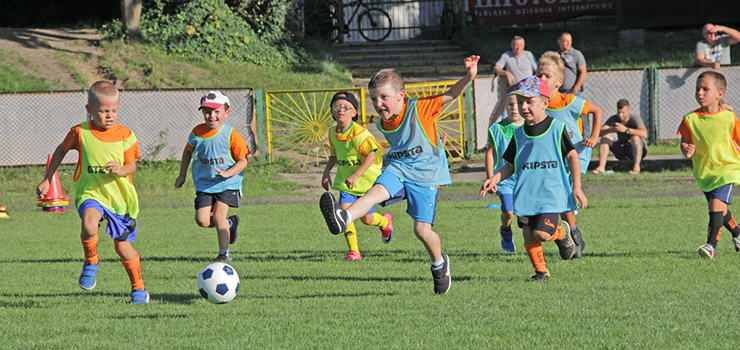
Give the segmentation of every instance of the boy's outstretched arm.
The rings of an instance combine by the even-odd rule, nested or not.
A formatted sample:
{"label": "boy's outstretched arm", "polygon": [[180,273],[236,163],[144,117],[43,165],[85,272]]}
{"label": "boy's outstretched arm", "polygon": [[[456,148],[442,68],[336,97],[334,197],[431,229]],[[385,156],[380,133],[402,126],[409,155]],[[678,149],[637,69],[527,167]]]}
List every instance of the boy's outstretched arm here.
{"label": "boy's outstretched arm", "polygon": [[507,162],[499,171],[491,177],[485,180],[483,184],[479,193],[484,198],[486,193],[490,191],[495,192],[497,188],[497,184],[511,176],[514,172],[514,164]]}
{"label": "boy's outstretched arm", "polygon": [[603,109],[599,106],[593,103],[592,102],[588,113],[593,115],[591,123],[591,135],[587,138],[583,140],[583,145],[586,147],[593,147],[597,145],[599,137],[601,131],[600,126],[602,125]]}
{"label": "boy's outstretched arm", "polygon": [[690,143],[691,140],[687,137],[682,137],[680,147],[682,152],[684,156],[688,158],[692,158],[693,155],[695,150],[695,145]]}
{"label": "boy's outstretched arm", "polygon": [[573,178],[573,194],[576,204],[580,204],[582,208],[586,208],[588,204],[587,199],[581,188],[581,183],[580,160],[577,151],[573,148],[566,156],[569,164],[571,175]]}
{"label": "boy's outstretched arm", "polygon": [[451,101],[459,97],[463,92],[470,82],[474,79],[477,74],[477,66],[480,56],[472,55],[465,59],[464,63],[467,73],[467,75],[461,79],[442,95],[442,100],[443,104]]}
{"label": "boy's outstretched arm", "polygon": [[57,169],[66,154],[65,148],[63,144],[60,144],[55,150],[50,161],[45,173],[44,179],[42,181],[37,187],[37,197],[43,197],[47,193],[50,186],[50,181]]}
{"label": "boy's outstretched arm", "polygon": [[180,169],[179,176],[176,178],[175,185],[176,188],[180,188],[184,183],[186,178],[192,155],[192,152],[188,150],[187,145],[184,150],[183,150]]}

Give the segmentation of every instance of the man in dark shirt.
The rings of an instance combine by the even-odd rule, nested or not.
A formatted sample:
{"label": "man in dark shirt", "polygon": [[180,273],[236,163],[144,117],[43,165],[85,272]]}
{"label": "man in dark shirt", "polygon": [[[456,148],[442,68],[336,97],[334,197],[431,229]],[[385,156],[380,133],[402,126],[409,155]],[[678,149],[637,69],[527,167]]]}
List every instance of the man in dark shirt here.
{"label": "man in dark shirt", "polygon": [[[617,104],[618,113],[609,118],[601,128],[600,135],[602,137],[599,149],[599,166],[591,172],[595,174],[604,174],[608,154],[610,150],[618,160],[634,160],[633,168],[629,173],[634,175],[640,173],[640,163],[647,153],[647,148],[644,139],[647,139],[647,131],[640,116],[632,114],[629,101],[625,99],[620,99]],[[616,132],[617,136],[616,141],[611,134]]]}

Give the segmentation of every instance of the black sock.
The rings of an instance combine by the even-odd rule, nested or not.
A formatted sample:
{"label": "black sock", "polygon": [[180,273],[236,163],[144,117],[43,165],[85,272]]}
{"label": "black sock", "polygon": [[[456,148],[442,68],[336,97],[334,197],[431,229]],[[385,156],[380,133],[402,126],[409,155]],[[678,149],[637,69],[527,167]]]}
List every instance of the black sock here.
{"label": "black sock", "polygon": [[708,239],[707,243],[711,245],[715,248],[716,247],[721,235],[724,222],[724,217],[722,212],[709,212],[709,218],[710,216],[708,231]]}
{"label": "black sock", "polygon": [[740,227],[735,220],[731,212],[728,210],[724,217],[724,227],[726,227],[731,233],[733,237],[737,237],[740,236]]}

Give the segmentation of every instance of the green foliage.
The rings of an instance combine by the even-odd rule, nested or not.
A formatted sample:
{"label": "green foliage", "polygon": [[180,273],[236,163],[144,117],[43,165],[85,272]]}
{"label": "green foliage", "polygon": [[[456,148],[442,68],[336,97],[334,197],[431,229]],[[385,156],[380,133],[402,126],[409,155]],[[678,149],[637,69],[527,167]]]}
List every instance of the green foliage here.
{"label": "green foliage", "polygon": [[50,86],[45,79],[36,76],[32,73],[23,72],[21,69],[34,71],[38,71],[38,67],[32,67],[30,62],[22,59],[19,55],[12,53],[7,53],[4,51],[0,50],[0,92],[42,91],[46,91],[50,90]]}
{"label": "green foliage", "polygon": [[294,2],[290,0],[226,0],[225,2],[237,13],[242,17],[249,22],[255,32],[263,38],[267,38],[268,40],[279,41],[290,39],[290,28],[296,26],[293,14]]}
{"label": "green foliage", "polygon": [[[253,63],[261,66],[280,67],[287,67],[300,61],[302,52],[299,47],[286,40],[284,35],[274,34],[283,32],[284,28],[280,29],[282,24],[276,20],[262,21],[273,34],[257,33],[247,20],[222,1],[218,0],[205,0],[203,1],[161,1],[151,2],[150,7],[146,7],[141,19],[141,30],[146,39],[170,53],[190,58],[209,58],[219,61]],[[109,38],[123,37],[121,21],[115,21],[103,27],[104,35]],[[285,10],[280,13],[275,13],[276,17],[285,17]],[[276,9],[284,7],[271,7]]]}

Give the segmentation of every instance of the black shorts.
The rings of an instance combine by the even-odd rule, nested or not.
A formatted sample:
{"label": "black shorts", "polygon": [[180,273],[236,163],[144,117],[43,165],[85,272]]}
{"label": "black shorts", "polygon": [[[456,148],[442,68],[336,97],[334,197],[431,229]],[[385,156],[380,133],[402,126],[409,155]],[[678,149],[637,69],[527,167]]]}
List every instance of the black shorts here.
{"label": "black shorts", "polygon": [[234,208],[238,208],[240,204],[241,194],[241,190],[229,190],[218,193],[214,193],[196,192],[196,197],[194,201],[195,210],[205,207],[211,207],[215,205],[217,201],[222,202]]}
{"label": "black shorts", "polygon": [[[618,141],[614,141],[610,147],[610,150],[618,160],[633,160],[633,150],[631,142],[626,142],[628,143],[623,144]],[[642,159],[644,159],[647,154],[647,149],[646,144],[644,140],[642,140]]]}
{"label": "black shorts", "polygon": [[558,222],[560,214],[556,213],[545,213],[532,216],[518,216],[517,220],[519,228],[523,228],[524,225],[528,226],[532,229],[546,232],[551,235],[556,232]]}

